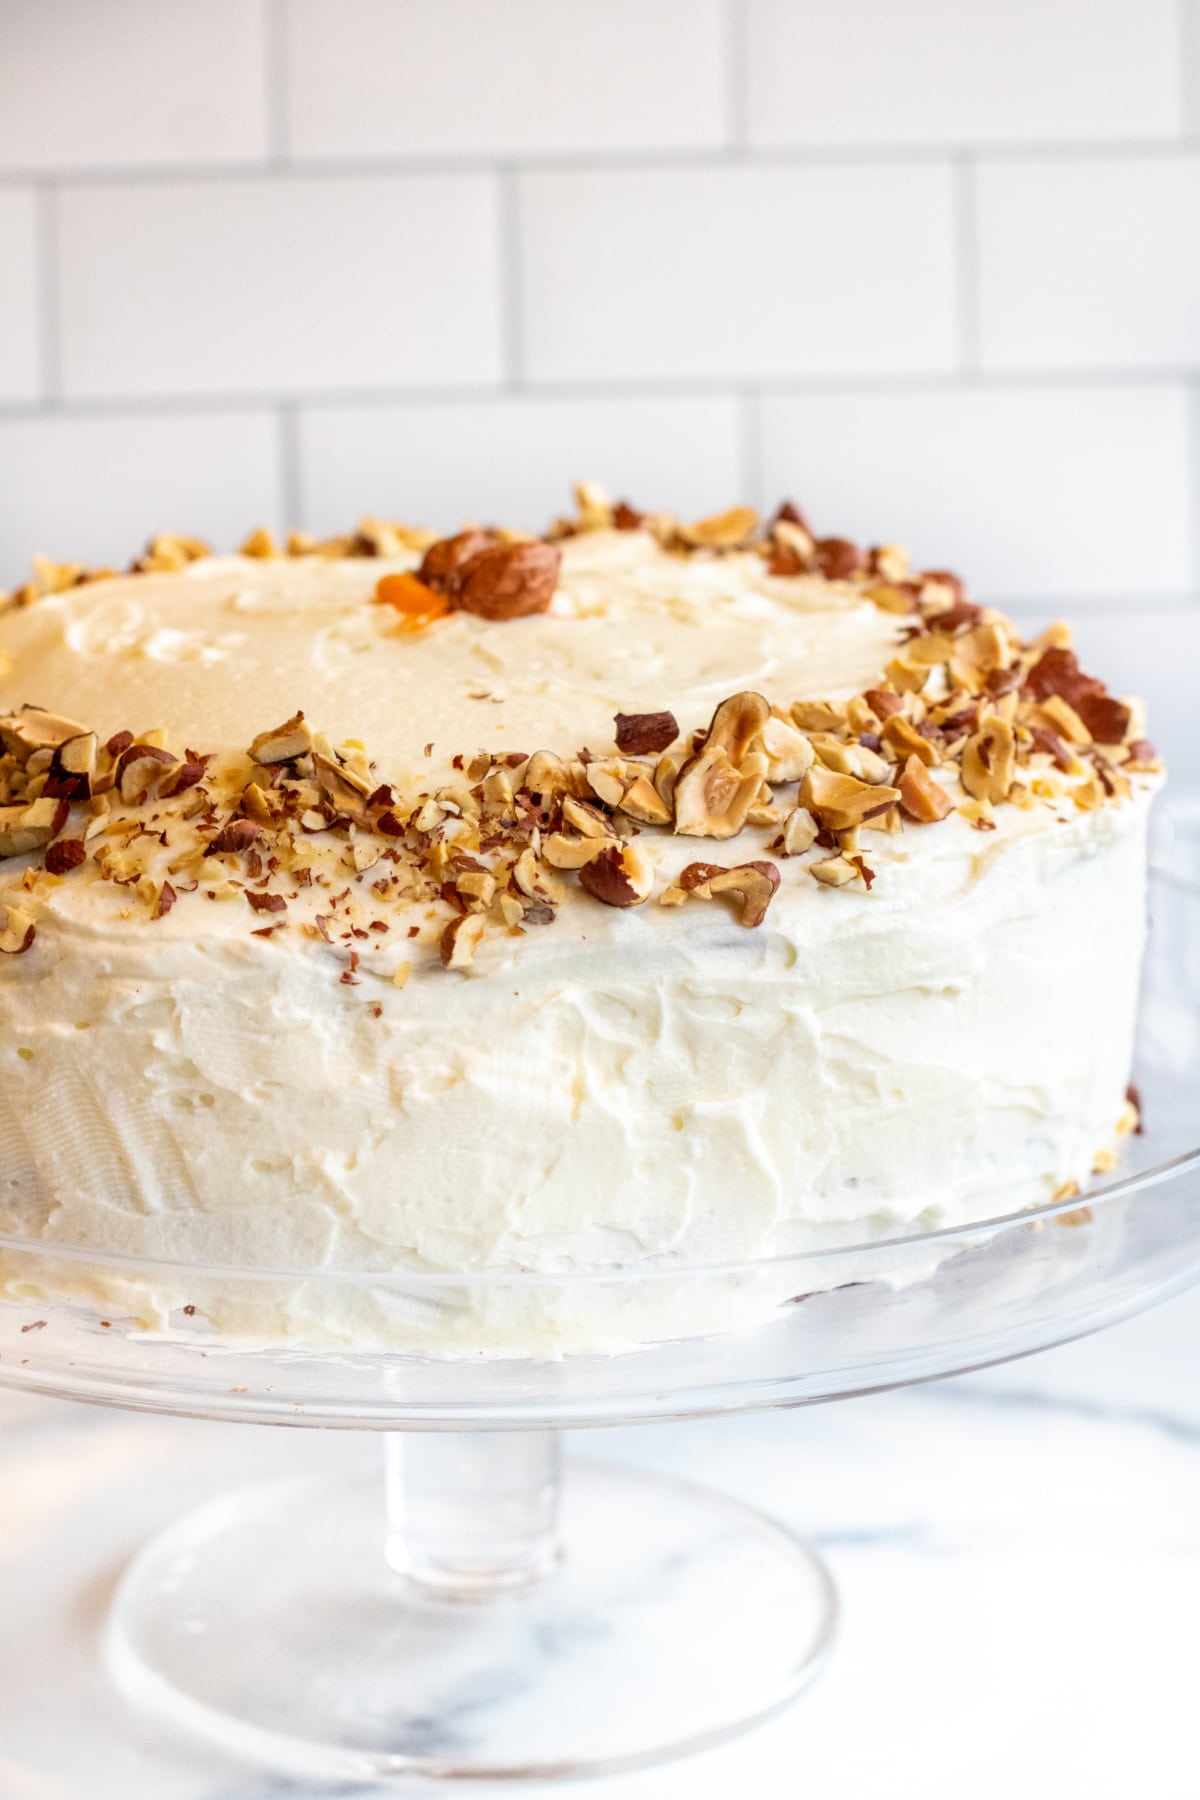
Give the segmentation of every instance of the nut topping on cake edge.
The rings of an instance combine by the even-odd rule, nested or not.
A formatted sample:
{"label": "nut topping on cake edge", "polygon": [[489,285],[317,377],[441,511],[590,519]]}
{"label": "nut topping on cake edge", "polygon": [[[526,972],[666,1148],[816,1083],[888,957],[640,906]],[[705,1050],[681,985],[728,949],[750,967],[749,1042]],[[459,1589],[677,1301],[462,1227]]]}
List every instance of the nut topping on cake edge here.
{"label": "nut topping on cake edge", "polygon": [[[885,676],[848,701],[797,700],[786,708],[751,690],[730,695],[682,744],[675,710],[615,714],[612,755],[581,746],[576,756],[463,750],[452,759],[462,783],[424,786],[403,806],[363,749],[332,746],[300,713],[257,734],[243,759],[166,748],[162,732],[119,731],[101,745],[89,727],[30,705],[0,720],[0,859],[45,854],[24,876],[33,905],[41,882],[89,875],[133,890],[132,916],[160,920],[181,898],[244,899],[249,913],[280,915],[269,929],[330,934],[281,915],[323,861],[369,883],[386,934],[388,906],[428,902],[448,916],[439,941],[441,965],[466,970],[488,931],[518,933],[556,918],[572,876],[575,891],[612,908],[638,908],[654,894],[654,861],[632,840],[642,831],[731,841],[752,828],[780,826],[768,849],[827,888],[870,893],[876,872],[862,854],[861,833],[925,829],[957,815],[978,830],[992,830],[996,805],[1085,811],[1126,797],[1130,774],[1155,774],[1160,765],[1130,706],[1080,669],[1062,625],[1025,647],[1006,619],[967,600],[958,578],[944,571],[912,576],[897,546],[863,552],[843,538],[816,539],[795,507],[785,505],[757,541],[757,514],[740,507],[690,526],[609,502],[594,484],[581,485],[579,519],[557,523],[546,541],[474,526],[449,538],[368,519],[353,536],[320,542],[294,534],[288,555],[366,557],[423,551],[417,573],[383,576],[376,597],[395,606],[408,627],[430,629],[456,608],[498,625],[547,610],[553,598],[564,539],[590,531],[646,529],[670,555],[714,558],[750,547],[783,579],[817,577],[908,622]],[[741,925],[761,925],[782,878],[777,862],[752,859],[711,867],[711,878],[667,882],[660,903],[730,895]],[[161,536],[133,566],[145,574],[177,571],[209,554],[199,539]],[[33,585],[9,599],[15,606],[107,575],[39,560]],[[242,551],[258,559],[281,554],[269,533],[256,532]],[[19,948],[29,950],[35,936],[31,914]]]}

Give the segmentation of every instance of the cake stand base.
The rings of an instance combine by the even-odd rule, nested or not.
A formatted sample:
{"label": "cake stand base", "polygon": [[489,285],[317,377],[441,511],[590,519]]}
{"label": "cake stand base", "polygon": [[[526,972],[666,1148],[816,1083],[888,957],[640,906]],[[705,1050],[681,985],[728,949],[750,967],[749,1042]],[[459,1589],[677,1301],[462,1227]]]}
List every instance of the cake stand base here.
{"label": "cake stand base", "polygon": [[[510,1533],[491,1573],[487,1559],[505,1522],[489,1469],[491,1537],[478,1556],[423,1537],[421,1501],[428,1496],[437,1530],[463,1516],[445,1482],[446,1450],[439,1448],[440,1492],[421,1479],[394,1480],[387,1528],[377,1477],[241,1491],[197,1510],[154,1540],[132,1564],[117,1595],[104,1645],[110,1672],[130,1703],[231,1753],[291,1776],[380,1783],[414,1778],[525,1778],[595,1775],[651,1764],[718,1742],[782,1707],[819,1673],[831,1647],[837,1604],[831,1578],[813,1552],[771,1520],[713,1493],[665,1477],[587,1463],[572,1466],[559,1511],[553,1467],[538,1492],[556,1514],[547,1533],[529,1531],[528,1491],[511,1492]],[[395,1456],[424,1454],[405,1443]]]}

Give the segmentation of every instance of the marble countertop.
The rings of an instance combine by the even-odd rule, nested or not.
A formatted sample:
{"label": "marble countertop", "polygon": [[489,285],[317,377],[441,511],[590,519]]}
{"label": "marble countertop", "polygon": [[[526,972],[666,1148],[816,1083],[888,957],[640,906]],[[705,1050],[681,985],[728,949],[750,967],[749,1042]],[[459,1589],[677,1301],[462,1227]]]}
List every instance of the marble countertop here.
{"label": "marble countertop", "polygon": [[[716,1751],[644,1774],[591,1785],[598,1800],[724,1800],[735,1791],[775,1800],[806,1794],[825,1800],[1042,1800],[1067,1792],[1098,1800],[1182,1800],[1196,1792],[1192,1626],[1200,1601],[1200,1291],[1099,1337],[1002,1368],[912,1391],[788,1413],[587,1434],[587,1450],[694,1475],[757,1503],[811,1535],[824,1550],[843,1592],[843,1634],[831,1671],[786,1714]],[[96,1663],[96,1631],[124,1560],[159,1525],[233,1482],[293,1471],[322,1472],[372,1453],[369,1438],[146,1418],[0,1393],[0,1800],[367,1800],[383,1790],[295,1784],[223,1763],[130,1717],[108,1691]],[[554,1784],[533,1791],[555,1800],[569,1791]]]}

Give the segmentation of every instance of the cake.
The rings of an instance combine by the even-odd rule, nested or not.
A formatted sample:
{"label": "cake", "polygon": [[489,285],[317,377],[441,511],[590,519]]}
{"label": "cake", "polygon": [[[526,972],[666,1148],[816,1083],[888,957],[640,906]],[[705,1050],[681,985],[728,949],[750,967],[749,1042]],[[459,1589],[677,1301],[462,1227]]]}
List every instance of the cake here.
{"label": "cake", "polygon": [[[629,1275],[770,1259],[989,1218],[1064,1196],[1111,1161],[1132,1116],[1126,1095],[1144,929],[1145,825],[1160,769],[1136,705],[1081,669],[1061,624],[1029,643],[946,571],[914,571],[902,549],[818,537],[790,504],[765,525],[746,507],[693,523],[639,512],[583,485],[577,515],[539,538],[474,526],[448,538],[375,520],[332,542],[255,532],[236,557],[164,536],[126,573],[46,563],[0,610],[0,1236],[99,1253],[95,1266],[0,1251],[6,1291],[89,1299],[140,1326],[421,1350],[615,1348],[656,1325],[621,1309]],[[702,1328],[746,1322],[745,1283],[707,1289]],[[249,1292],[188,1268],[277,1270]],[[328,1270],[389,1278],[384,1289],[305,1280]],[[570,1283],[584,1273],[611,1275],[606,1299]],[[122,1257],[177,1266],[159,1277],[120,1268]],[[794,1276],[778,1276],[769,1304],[795,1294]]]}

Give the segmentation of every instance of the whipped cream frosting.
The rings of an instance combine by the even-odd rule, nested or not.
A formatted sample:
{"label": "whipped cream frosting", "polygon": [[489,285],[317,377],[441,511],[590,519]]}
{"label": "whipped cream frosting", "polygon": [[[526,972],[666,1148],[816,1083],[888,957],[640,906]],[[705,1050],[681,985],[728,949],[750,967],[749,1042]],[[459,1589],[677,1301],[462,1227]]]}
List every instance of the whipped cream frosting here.
{"label": "whipped cream frosting", "polygon": [[[999,806],[987,832],[962,816],[872,839],[872,891],[828,890],[790,858],[763,926],[746,931],[719,905],[614,910],[573,895],[550,930],[486,936],[469,970],[446,972],[433,951],[443,921],[416,905],[368,949],[351,987],[336,949],[298,931],[255,939],[242,907],[193,899],[149,925],[89,867],[38,892],[38,951],[0,966],[0,1233],[131,1257],[296,1273],[249,1289],[185,1273],[150,1281],[76,1270],[74,1288],[149,1325],[167,1326],[187,1304],[220,1328],[263,1337],[467,1352],[612,1347],[673,1318],[666,1288],[631,1311],[628,1294],[456,1289],[453,1302],[302,1280],[304,1273],[611,1275],[772,1257],[1002,1214],[1047,1199],[1113,1141],[1129,1071],[1143,928],[1146,817],[1154,782],[1143,777],[1109,805]],[[614,713],[672,708],[686,732],[742,687],[777,701],[847,698],[880,681],[906,624],[839,582],[769,575],[756,553],[679,559],[639,532],[593,532],[565,541],[559,587],[548,613],[499,625],[459,612],[418,633],[371,600],[379,575],[417,562],[205,558],[179,573],[95,582],[0,617],[0,713],[32,701],[105,732],[161,726],[177,745],[241,756],[255,734],[299,709],[335,743],[362,742],[400,793],[451,778],[454,756],[477,749],[612,754]],[[747,1307],[790,1297],[794,1275],[704,1289],[703,1328],[743,1321]],[[694,839],[647,832],[638,840],[662,882],[709,849]],[[0,863],[0,904],[13,897],[34,857]],[[745,829],[733,860],[770,855],[771,829]],[[28,1259],[0,1257],[0,1278],[19,1291],[32,1281]],[[324,902],[306,892],[290,915],[301,926]]]}

